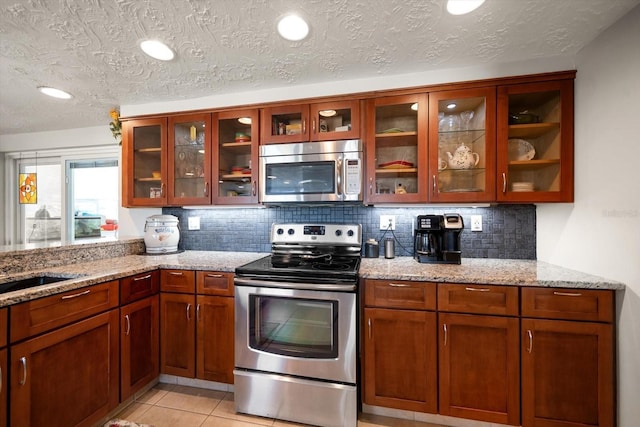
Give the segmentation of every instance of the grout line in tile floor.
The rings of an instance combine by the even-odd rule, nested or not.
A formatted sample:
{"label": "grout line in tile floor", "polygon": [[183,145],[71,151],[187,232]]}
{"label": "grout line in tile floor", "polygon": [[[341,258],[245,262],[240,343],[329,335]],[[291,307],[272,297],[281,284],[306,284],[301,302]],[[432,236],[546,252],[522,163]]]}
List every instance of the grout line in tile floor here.
{"label": "grout line in tile floor", "polygon": [[[305,425],[267,418],[236,413],[233,398],[233,393],[229,392],[204,389],[173,384],[159,383],[130,404],[114,417],[138,423],[151,425],[158,427],[253,427],[261,426],[282,427],[295,427]],[[443,427],[438,425],[408,420],[399,419],[368,414],[360,414],[358,423],[358,427]]]}

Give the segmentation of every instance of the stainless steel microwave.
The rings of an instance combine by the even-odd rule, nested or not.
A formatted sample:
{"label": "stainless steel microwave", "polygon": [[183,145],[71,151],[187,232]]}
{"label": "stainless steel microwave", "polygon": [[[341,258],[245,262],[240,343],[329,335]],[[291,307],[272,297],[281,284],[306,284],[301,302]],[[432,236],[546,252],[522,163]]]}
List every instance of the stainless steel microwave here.
{"label": "stainless steel microwave", "polygon": [[330,141],[260,145],[259,163],[260,185],[259,197],[262,203],[271,204],[294,202],[355,202],[363,200],[363,153],[361,140],[341,140],[339,141]]}

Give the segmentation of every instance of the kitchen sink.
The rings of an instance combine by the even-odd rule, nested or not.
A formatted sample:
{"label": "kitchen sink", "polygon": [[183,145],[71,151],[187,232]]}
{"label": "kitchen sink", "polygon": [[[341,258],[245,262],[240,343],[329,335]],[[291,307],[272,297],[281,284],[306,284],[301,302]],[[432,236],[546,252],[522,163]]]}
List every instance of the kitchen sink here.
{"label": "kitchen sink", "polygon": [[69,278],[63,277],[55,277],[43,275],[14,281],[0,284],[0,294],[13,291],[20,290],[42,285],[54,283],[62,281],[69,280]]}

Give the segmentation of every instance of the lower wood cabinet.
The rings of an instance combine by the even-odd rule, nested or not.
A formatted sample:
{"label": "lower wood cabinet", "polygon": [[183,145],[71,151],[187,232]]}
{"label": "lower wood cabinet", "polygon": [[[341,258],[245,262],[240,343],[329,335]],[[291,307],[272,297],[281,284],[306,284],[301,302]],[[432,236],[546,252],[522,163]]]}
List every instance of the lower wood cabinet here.
{"label": "lower wood cabinet", "polygon": [[439,414],[503,424],[520,425],[520,416],[519,322],[518,318],[446,313],[439,313]]}
{"label": "lower wood cabinet", "polygon": [[364,351],[363,376],[364,401],[366,404],[422,412],[437,413],[437,363],[436,312],[427,310],[436,310],[436,284],[420,282],[400,282],[380,280],[364,280],[365,304],[362,337]]}
{"label": "lower wood cabinet", "polygon": [[4,427],[7,426],[7,419],[8,413],[7,408],[8,402],[7,398],[8,394],[8,380],[7,382],[8,374],[8,353],[6,348],[3,348],[0,352],[0,427]]}
{"label": "lower wood cabinet", "polygon": [[233,384],[234,354],[234,297],[227,297],[197,295],[197,316],[196,333],[197,337],[196,352],[196,376],[201,379]]}
{"label": "lower wood cabinet", "polygon": [[119,404],[119,333],[118,310],[114,309],[13,345],[11,349],[10,384],[10,425],[16,427],[27,426],[92,426]]}
{"label": "lower wood cabinet", "polygon": [[195,295],[166,293],[162,292],[160,296],[160,341],[161,345],[160,352],[160,371],[166,374],[192,378],[195,378]]}
{"label": "lower wood cabinet", "polygon": [[[161,372],[166,374],[233,384],[234,350],[234,318],[233,277],[231,273],[198,271],[195,277],[192,272],[185,272],[188,279],[171,271],[164,271],[161,280],[161,289],[179,289],[191,293],[162,292],[160,298]],[[179,281],[172,284],[173,279]],[[198,294],[194,294],[196,287]]]}
{"label": "lower wood cabinet", "polygon": [[136,392],[155,379],[159,374],[159,295],[154,295],[126,305],[120,308],[120,332],[121,354],[121,381],[120,385],[121,395],[121,401],[126,400]]}
{"label": "lower wood cabinet", "polygon": [[522,427],[576,427],[586,426],[615,427],[615,365],[614,298],[613,291],[539,288],[522,289],[522,317],[521,333],[522,373]]}

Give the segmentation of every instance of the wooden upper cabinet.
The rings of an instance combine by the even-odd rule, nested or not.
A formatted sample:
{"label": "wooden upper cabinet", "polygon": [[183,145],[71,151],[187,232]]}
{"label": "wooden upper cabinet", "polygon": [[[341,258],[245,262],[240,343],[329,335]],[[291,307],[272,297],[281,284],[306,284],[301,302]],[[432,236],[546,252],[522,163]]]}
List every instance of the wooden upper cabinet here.
{"label": "wooden upper cabinet", "polygon": [[570,78],[543,82],[498,86],[497,122],[498,126],[497,149],[498,174],[497,201],[522,203],[537,202],[572,202],[574,194],[574,102],[573,73]]}
{"label": "wooden upper cabinet", "polygon": [[284,143],[331,140],[357,139],[360,135],[360,100],[343,100],[341,101],[331,101],[313,104],[296,104],[267,107],[262,109],[261,124],[261,144]]}
{"label": "wooden upper cabinet", "polygon": [[415,94],[399,96],[382,97],[369,100],[366,105],[366,181],[364,196],[366,203],[405,203],[427,202],[427,94]]}
{"label": "wooden upper cabinet", "polygon": [[168,198],[167,185],[168,181],[167,168],[167,118],[154,118],[150,119],[129,120],[123,122],[122,163],[122,202],[125,207],[148,206],[167,206]]}
{"label": "wooden upper cabinet", "polygon": [[495,122],[496,94],[494,86],[480,88],[437,92],[429,93],[429,200],[435,202],[490,202],[495,200],[495,167],[496,163],[495,150],[496,127]]}
{"label": "wooden upper cabinet", "polygon": [[168,205],[206,205],[211,203],[211,114],[202,113],[174,116],[170,116],[168,120],[168,157]]}
{"label": "wooden upper cabinet", "polygon": [[259,122],[259,109],[254,109],[217,112],[213,114],[213,161],[214,173],[213,200],[214,204],[254,204],[258,202],[257,187],[258,178]]}

